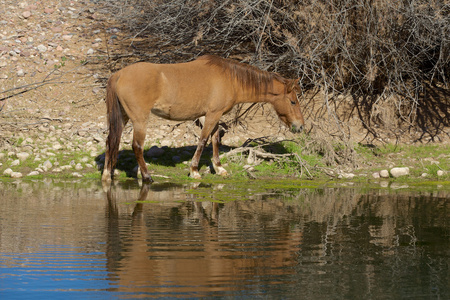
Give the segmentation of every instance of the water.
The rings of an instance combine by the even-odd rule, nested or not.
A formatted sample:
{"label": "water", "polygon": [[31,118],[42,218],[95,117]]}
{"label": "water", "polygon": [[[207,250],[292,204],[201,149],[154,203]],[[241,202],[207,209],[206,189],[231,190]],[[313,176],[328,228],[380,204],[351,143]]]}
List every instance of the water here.
{"label": "water", "polygon": [[449,189],[435,187],[434,191],[422,192],[395,191],[390,189],[328,188],[307,188],[302,186],[253,183],[210,185],[201,184],[175,185],[166,183],[140,187],[135,181],[123,182],[106,190],[96,181],[66,182],[19,181],[15,182],[0,182],[0,299],[48,298],[52,299],[169,298],[255,298],[302,299],[450,299],[450,256]]}

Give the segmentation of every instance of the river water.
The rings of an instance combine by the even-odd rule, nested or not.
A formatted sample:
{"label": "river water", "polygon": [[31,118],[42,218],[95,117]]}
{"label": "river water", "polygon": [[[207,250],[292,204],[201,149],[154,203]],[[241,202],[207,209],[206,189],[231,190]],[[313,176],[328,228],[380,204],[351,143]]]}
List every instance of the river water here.
{"label": "river water", "polygon": [[356,299],[450,299],[450,190],[438,187],[424,192],[389,188],[377,189],[357,187],[309,187],[300,183],[286,184],[256,182],[215,184],[177,184],[163,183],[142,186],[136,181],[121,182],[111,187],[103,187],[96,181],[46,181],[0,182],[0,299],[40,299],[193,298]]}

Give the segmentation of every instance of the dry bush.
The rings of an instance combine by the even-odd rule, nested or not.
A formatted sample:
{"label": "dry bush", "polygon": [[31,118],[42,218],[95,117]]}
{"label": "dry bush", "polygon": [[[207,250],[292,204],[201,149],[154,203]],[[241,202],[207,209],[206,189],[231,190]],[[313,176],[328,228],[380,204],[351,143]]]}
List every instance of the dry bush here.
{"label": "dry bush", "polygon": [[[450,51],[450,3],[439,0],[408,0],[400,1],[378,0],[174,0],[129,0],[125,2],[104,0],[105,9],[114,15],[129,33],[129,44],[135,48],[135,55],[145,60],[151,52],[154,61],[165,62],[185,61],[206,53],[235,58],[269,71],[278,72],[287,77],[300,77],[304,95],[304,107],[312,100],[307,95],[320,96],[321,108],[313,110],[306,107],[307,117],[317,122],[327,115],[341,133],[339,138],[347,145],[349,137],[342,128],[344,119],[336,110],[344,107],[359,118],[362,124],[374,139],[389,126],[437,126],[436,135],[449,125],[450,116],[448,111]],[[428,117],[427,112],[426,95],[438,87],[442,92],[441,97],[434,97],[433,111]],[[379,113],[384,110],[390,114]]]}

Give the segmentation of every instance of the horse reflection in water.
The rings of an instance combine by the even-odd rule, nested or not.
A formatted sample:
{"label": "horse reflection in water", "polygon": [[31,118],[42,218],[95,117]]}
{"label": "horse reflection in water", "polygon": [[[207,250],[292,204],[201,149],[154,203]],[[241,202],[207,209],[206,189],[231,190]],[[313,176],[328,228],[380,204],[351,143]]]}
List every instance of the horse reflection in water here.
{"label": "horse reflection in water", "polygon": [[148,171],[143,155],[146,127],[150,112],[162,118],[179,121],[194,120],[204,116],[205,118],[199,141],[190,166],[190,176],[197,179],[201,177],[198,171],[199,160],[207,141],[211,137],[213,149],[212,163],[216,173],[223,176],[228,174],[221,164],[219,158],[219,136],[218,123],[221,117],[232,109],[236,104],[264,102],[272,104],[281,121],[294,132],[302,132],[304,121],[297,95],[300,88],[297,80],[286,79],[275,73],[263,71],[251,66],[228,59],[207,55],[188,63],[168,64],[137,63],[129,66],[112,75],[108,82],[106,99],[108,128],[109,132],[106,142],[105,161],[102,179],[105,183],[110,181],[117,160],[121,135],[125,125],[130,119],[133,125],[133,139],[132,146],[143,180],[149,183],[153,181]]}
{"label": "horse reflection in water", "polygon": [[[108,270],[113,280],[117,282],[117,292],[140,292],[145,294],[169,296],[173,293],[192,293],[199,296],[211,293],[244,290],[250,285],[273,284],[267,281],[258,283],[256,279],[262,277],[266,280],[272,276],[288,275],[292,273],[302,236],[301,232],[290,228],[287,222],[275,229],[260,221],[253,225],[254,220],[247,219],[249,223],[242,227],[255,226],[250,230],[240,230],[236,220],[245,218],[236,215],[251,213],[242,211],[236,203],[221,204],[209,202],[185,201],[181,203],[176,201],[185,189],[183,188],[161,191],[155,191],[159,186],[144,184],[140,191],[137,202],[131,211],[123,212],[124,205],[118,205],[119,201],[113,187],[106,192],[108,204],[108,245],[107,249]],[[154,200],[156,196],[158,203],[142,203]]]}

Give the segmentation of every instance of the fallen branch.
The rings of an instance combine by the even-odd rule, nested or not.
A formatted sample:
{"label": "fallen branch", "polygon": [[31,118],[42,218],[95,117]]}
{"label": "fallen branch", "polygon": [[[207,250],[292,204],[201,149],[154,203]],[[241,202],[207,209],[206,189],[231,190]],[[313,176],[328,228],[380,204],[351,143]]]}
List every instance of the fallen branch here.
{"label": "fallen branch", "polygon": [[261,145],[254,147],[240,147],[232,150],[219,156],[220,159],[225,158],[236,157],[240,154],[247,154],[248,160],[252,160],[253,164],[257,165],[261,162],[258,162],[258,158],[262,160],[270,160],[274,161],[278,163],[289,162],[297,162],[300,166],[300,176],[303,176],[303,170],[305,170],[308,178],[313,178],[307,166],[308,164],[296,153],[292,153],[276,154],[267,152],[261,149]]}

